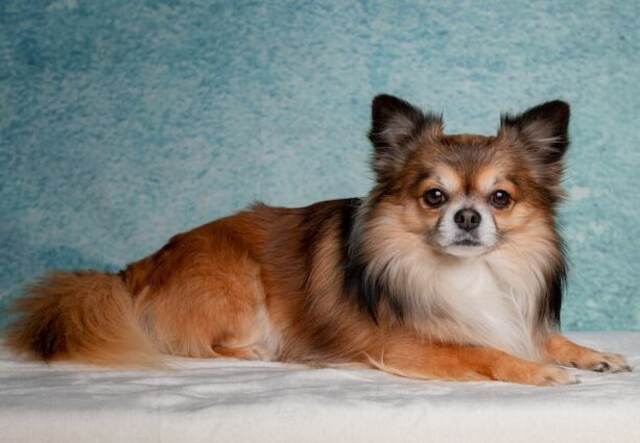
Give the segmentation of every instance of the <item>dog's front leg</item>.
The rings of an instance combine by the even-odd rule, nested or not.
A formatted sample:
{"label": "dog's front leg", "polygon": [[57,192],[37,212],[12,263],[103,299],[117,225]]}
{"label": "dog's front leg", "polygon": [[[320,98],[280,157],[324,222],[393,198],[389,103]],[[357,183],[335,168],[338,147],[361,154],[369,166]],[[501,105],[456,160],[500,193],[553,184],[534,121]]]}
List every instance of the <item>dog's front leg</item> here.
{"label": "dog's front leg", "polygon": [[616,372],[631,371],[631,368],[626,361],[623,356],[618,354],[601,352],[585,347],[576,344],[560,334],[551,334],[546,341],[546,349],[548,357],[551,361],[564,366],[572,366],[577,368],[601,372]]}
{"label": "dog's front leg", "polygon": [[456,380],[462,381],[485,380],[498,380],[508,382],[541,386],[548,385],[576,383],[576,378],[560,367],[532,362],[518,358],[493,348],[473,346],[432,344],[406,339],[399,341],[388,341],[382,350],[370,356],[370,363],[379,369],[395,374],[413,378]]}

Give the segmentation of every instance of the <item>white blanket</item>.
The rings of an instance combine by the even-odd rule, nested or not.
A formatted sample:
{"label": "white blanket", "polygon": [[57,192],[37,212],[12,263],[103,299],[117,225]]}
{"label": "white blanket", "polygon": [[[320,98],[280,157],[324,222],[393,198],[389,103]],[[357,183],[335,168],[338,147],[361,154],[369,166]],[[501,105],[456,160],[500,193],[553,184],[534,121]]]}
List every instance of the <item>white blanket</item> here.
{"label": "white blanket", "polygon": [[[493,382],[471,382],[463,383],[408,380],[372,370],[336,369],[311,369],[296,365],[230,360],[200,360],[176,359],[174,371],[150,372],[104,370],[65,364],[47,365],[16,360],[3,347],[0,351],[0,442],[216,442],[392,442],[606,442],[640,442],[640,373],[602,374],[575,370],[582,383],[575,385],[539,388]],[[570,333],[577,342],[605,350],[625,354],[632,366],[640,367],[640,332],[623,333]]]}

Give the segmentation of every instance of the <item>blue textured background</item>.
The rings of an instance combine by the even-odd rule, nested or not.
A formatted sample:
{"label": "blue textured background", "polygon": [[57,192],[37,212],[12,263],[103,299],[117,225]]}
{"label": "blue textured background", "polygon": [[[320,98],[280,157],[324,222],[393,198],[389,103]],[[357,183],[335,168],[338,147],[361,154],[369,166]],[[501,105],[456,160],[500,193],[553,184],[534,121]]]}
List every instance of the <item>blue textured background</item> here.
{"label": "blue textured background", "polygon": [[49,268],[120,267],[157,249],[173,234],[238,209],[257,199],[280,205],[304,205],[316,200],[364,194],[372,182],[366,163],[370,149],[365,136],[369,123],[369,103],[374,94],[385,91],[444,113],[448,131],[494,132],[500,111],[517,111],[556,96],[571,101],[573,146],[566,185],[572,196],[561,214],[573,264],[563,317],[566,329],[640,329],[640,197],[640,1],[443,2],[387,1],[263,2],[161,1],[1,0],[0,9],[0,307],[18,294],[22,284]]}

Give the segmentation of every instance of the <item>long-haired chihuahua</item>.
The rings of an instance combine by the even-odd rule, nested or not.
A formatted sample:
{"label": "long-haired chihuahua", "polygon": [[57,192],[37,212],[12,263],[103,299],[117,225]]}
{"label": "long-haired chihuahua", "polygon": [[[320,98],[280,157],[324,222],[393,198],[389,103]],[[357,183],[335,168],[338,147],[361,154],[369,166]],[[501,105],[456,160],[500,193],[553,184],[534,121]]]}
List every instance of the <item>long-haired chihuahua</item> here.
{"label": "long-haired chihuahua", "polygon": [[561,366],[612,372],[631,370],[622,356],[596,351],[573,343],[559,333],[560,310],[566,267],[563,243],[556,226],[556,208],[562,197],[563,158],[568,146],[569,105],[561,101],[546,102],[519,115],[503,115],[496,136],[444,134],[442,118],[387,94],[373,99],[370,138],[373,145],[372,166],[377,181],[366,197],[321,202],[302,208],[273,207],[262,204],[174,236],[163,248],[114,275],[95,271],[53,272],[31,286],[16,305],[22,316],[9,328],[8,343],[14,350],[42,360],[68,360],[113,366],[143,366],[160,364],[165,354],[203,358],[228,357],[326,365],[350,363],[364,365],[407,377],[455,380],[495,380],[536,385],[575,383],[576,379]]}

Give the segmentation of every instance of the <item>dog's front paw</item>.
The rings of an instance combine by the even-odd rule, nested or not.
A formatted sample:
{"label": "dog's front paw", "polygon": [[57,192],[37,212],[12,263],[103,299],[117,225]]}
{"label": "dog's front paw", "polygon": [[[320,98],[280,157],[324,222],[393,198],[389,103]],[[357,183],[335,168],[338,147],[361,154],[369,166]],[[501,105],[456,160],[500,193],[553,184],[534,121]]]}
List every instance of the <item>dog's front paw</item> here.
{"label": "dog's front paw", "polygon": [[515,383],[539,386],[565,385],[579,383],[577,377],[561,367],[550,365],[545,365],[528,362],[523,362],[516,364],[504,365],[496,367],[493,373],[493,379]]}
{"label": "dog's front paw", "polygon": [[624,357],[618,354],[598,352],[594,352],[588,359],[575,365],[577,368],[590,370],[598,372],[609,372],[613,373],[622,372],[631,372],[632,370],[631,366],[627,363]]}
{"label": "dog's front paw", "polygon": [[576,376],[559,367],[553,366],[544,366],[533,373],[529,384],[540,386],[563,385],[580,383]]}

